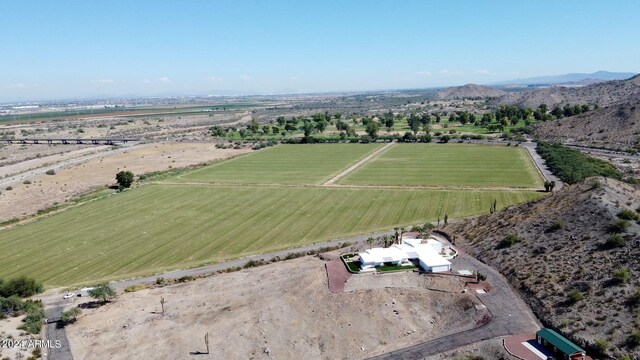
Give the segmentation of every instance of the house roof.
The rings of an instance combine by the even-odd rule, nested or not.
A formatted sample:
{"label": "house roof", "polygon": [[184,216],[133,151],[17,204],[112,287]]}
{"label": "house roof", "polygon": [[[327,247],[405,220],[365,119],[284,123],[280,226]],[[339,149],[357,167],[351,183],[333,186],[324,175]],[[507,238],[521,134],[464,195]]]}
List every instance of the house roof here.
{"label": "house roof", "polygon": [[585,353],[585,350],[581,348],[575,344],[553,330],[544,328],[536,332],[539,336],[546,340],[557,348],[563,353],[567,355],[571,355],[577,353]]}
{"label": "house roof", "polygon": [[452,264],[439,254],[434,248],[429,245],[425,246],[421,246],[416,250],[418,257],[423,263],[429,267],[448,265]]}
{"label": "house roof", "polygon": [[399,249],[394,247],[387,248],[375,248],[367,250],[359,254],[362,262],[365,263],[371,263],[394,262],[401,261],[407,259],[407,257],[405,253]]}

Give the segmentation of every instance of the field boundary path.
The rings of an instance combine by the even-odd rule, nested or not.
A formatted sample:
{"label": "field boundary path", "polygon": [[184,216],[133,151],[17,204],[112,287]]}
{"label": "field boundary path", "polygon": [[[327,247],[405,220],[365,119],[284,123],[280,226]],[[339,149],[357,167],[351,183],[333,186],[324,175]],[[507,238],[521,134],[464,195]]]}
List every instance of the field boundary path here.
{"label": "field boundary path", "polygon": [[[492,315],[491,320],[487,323],[475,328],[447,335],[405,348],[369,358],[369,360],[420,359],[481,341],[503,336],[536,332],[541,326],[530,309],[515,290],[511,286],[507,279],[492,267],[466,254],[461,251],[459,256],[451,262],[456,269],[476,269],[485,274],[488,281],[494,289],[485,294],[478,294],[478,298],[487,308]],[[441,241],[445,240],[438,236]]]}
{"label": "field boundary path", "polygon": [[371,153],[362,159],[343,171],[338,174],[323,184],[324,186],[333,185],[339,180],[352,172],[372,159],[388,149],[395,144],[391,142],[380,148]]}
{"label": "field boundary path", "polygon": [[545,181],[554,181],[556,184],[553,191],[559,191],[563,186],[563,182],[549,170],[544,159],[541,157],[537,151],[537,143],[533,142],[526,142],[521,145],[526,149],[534,164],[539,173],[541,174]]}

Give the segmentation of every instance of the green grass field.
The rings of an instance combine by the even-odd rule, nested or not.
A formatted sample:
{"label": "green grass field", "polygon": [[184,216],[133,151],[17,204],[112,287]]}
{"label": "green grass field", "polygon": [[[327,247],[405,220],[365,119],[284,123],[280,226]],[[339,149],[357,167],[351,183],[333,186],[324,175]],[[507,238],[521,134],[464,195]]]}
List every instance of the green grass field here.
{"label": "green grass field", "polygon": [[542,180],[525,149],[514,147],[471,144],[396,144],[338,182],[342,184],[361,185],[436,186],[503,187],[542,188]]}
{"label": "green grass field", "polygon": [[314,144],[312,145],[282,145],[235,159],[204,168],[195,171],[178,177],[179,181],[242,184],[316,184],[324,182],[383,145],[377,144],[334,144],[330,145]]}
{"label": "green grass field", "polygon": [[[318,185],[374,151],[380,145],[281,145],[170,178],[85,203],[23,225],[0,231],[0,277],[4,279],[24,274],[42,280],[47,287],[89,284],[102,280],[113,280],[153,274],[169,270],[192,267],[238,257],[288,248],[434,220],[447,214],[451,218],[487,213],[494,200],[502,207],[539,198],[543,193],[520,190],[489,190],[469,189],[429,190],[417,188],[345,187],[327,187]],[[516,148],[478,147],[471,145],[448,145],[396,144],[378,157],[395,159],[396,164],[379,164],[376,157],[352,175],[357,179],[368,173],[373,182],[397,182],[408,178],[398,172],[399,164],[410,169],[410,163],[423,159],[417,166],[420,170],[429,167],[422,157],[427,152],[445,152],[449,159],[469,156],[460,146],[469,147],[474,154],[486,151],[498,162],[520,157]],[[484,163],[464,160],[457,165],[458,177],[445,176],[441,180],[445,184],[458,178],[493,175],[481,169]],[[447,163],[431,163],[431,174],[452,168]],[[421,174],[409,176],[413,183],[418,182]]]}
{"label": "green grass field", "polygon": [[368,232],[433,220],[447,212],[450,218],[486,212],[495,198],[503,206],[536,198],[539,194],[530,192],[450,191],[422,191],[406,190],[295,188],[194,186],[174,185],[148,185],[65,211],[3,233],[0,249],[0,273],[5,278],[25,274],[39,278],[49,287],[151,274],[164,270],[196,266],[225,259]]}

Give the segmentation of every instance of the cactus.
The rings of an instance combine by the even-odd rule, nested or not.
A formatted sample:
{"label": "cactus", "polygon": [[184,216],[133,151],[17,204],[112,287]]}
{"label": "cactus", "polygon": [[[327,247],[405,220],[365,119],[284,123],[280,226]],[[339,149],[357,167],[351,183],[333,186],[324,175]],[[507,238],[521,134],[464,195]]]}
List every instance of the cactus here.
{"label": "cactus", "polygon": [[161,297],[160,304],[161,302],[161,311],[164,316],[164,307],[165,301],[164,297]]}
{"label": "cactus", "polygon": [[205,335],[204,339],[206,347],[206,353],[209,354],[209,334],[208,331]]}

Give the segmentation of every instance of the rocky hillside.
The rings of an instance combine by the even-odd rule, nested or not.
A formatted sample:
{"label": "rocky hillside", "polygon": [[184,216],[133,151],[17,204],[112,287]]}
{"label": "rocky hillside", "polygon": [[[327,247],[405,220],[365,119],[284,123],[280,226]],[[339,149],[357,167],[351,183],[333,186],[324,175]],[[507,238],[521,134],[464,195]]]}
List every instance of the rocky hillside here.
{"label": "rocky hillside", "polygon": [[604,82],[581,87],[561,87],[561,86],[517,93],[508,93],[496,99],[496,103],[502,105],[515,105],[526,107],[534,108],[544,103],[552,108],[558,105],[568,104],[596,104],[600,106],[606,106],[640,99],[640,74],[629,79]]}
{"label": "rocky hillside", "polygon": [[483,216],[447,226],[444,230],[455,237],[458,246],[501,271],[524,296],[543,323],[563,333],[594,352],[599,348],[604,353],[611,355],[630,354],[640,357],[640,244],[637,208],[640,204],[640,198],[636,190],[628,185],[615,180],[602,178],[589,178],[578,184],[567,187],[555,194],[532,203],[514,206],[495,214]]}
{"label": "rocky hillside", "polygon": [[541,123],[535,126],[536,135],[541,139],[585,146],[591,146],[615,149],[628,149],[640,146],[640,99],[626,103],[609,106],[568,118]]}
{"label": "rocky hillside", "polygon": [[435,95],[435,99],[446,100],[466,99],[487,98],[491,98],[503,96],[506,92],[490,87],[473,84],[467,84],[463,86],[451,87],[439,91]]}

